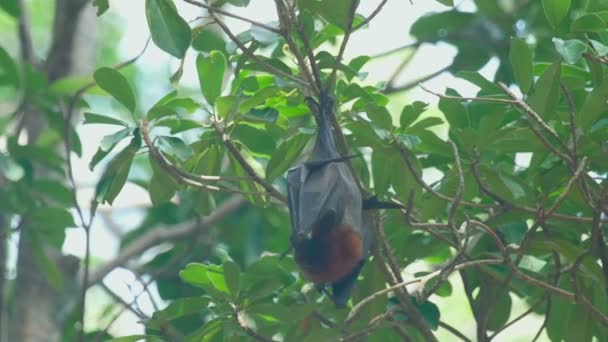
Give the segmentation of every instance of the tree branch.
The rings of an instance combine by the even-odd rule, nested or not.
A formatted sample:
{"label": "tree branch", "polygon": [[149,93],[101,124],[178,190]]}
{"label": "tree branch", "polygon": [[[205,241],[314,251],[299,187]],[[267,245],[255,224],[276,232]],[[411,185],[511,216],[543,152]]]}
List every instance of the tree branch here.
{"label": "tree branch", "polygon": [[258,175],[257,173],[242,156],[230,138],[225,132],[224,128],[220,126],[219,122],[213,119],[212,124],[215,129],[222,140],[234,158],[238,161],[241,166],[250,177],[257,183],[261,186],[273,197],[286,205],[288,199],[281,193],[271,184],[267,181]]}
{"label": "tree branch", "polygon": [[373,12],[364,20],[359,24],[353,28],[353,32],[368,24],[379,14],[388,1],[389,0],[382,0]]}

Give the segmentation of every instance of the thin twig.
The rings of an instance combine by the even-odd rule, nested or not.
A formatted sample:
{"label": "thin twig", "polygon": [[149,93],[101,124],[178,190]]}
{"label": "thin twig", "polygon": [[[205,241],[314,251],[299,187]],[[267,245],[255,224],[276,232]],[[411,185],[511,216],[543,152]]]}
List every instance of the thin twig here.
{"label": "thin twig", "polygon": [[283,33],[278,29],[270,26],[260,22],[247,18],[243,17],[216,7],[213,7],[203,3],[197,1],[191,0],[182,0],[185,2],[201,8],[207,9],[210,13],[213,12],[229,17],[246,22],[264,29],[277,34],[281,35]]}
{"label": "thin twig", "polygon": [[443,321],[439,321],[439,327],[443,328],[451,333],[455,336],[466,342],[470,342],[472,341],[468,338],[461,332],[454,327]]}
{"label": "thin twig", "polygon": [[521,314],[504,325],[500,327],[500,329],[496,331],[491,335],[489,336],[488,340],[491,340],[506,329],[516,323],[530,314],[534,312],[534,310],[538,307],[548,299],[548,296],[544,296],[539,300],[537,301]]}
{"label": "thin twig", "polygon": [[[282,35],[288,45],[290,50],[296,59],[297,64],[300,71],[308,84],[313,85],[317,82],[313,77],[304,57],[301,52],[299,47],[294,40],[294,37],[290,34],[290,30],[294,25],[293,20],[291,15],[292,11],[286,6],[282,0],[275,0],[275,4],[281,28]],[[312,87],[316,95],[319,95],[320,89],[319,87]]]}
{"label": "thin twig", "polygon": [[575,301],[579,304],[586,308],[589,313],[593,316],[601,323],[605,326],[608,326],[608,316],[605,315],[592,304],[585,296],[580,289],[578,283],[578,269],[583,260],[591,251],[589,250],[580,255],[575,261],[571,271],[571,282],[574,292]]}
{"label": "thin twig", "polygon": [[564,190],[558,197],[553,204],[550,209],[545,212],[545,216],[550,215],[558,209],[561,204],[570,193],[573,188],[574,184],[577,182],[581,175],[583,175],[587,164],[587,158],[585,157],[579,164],[578,168],[568,182]]}
{"label": "thin twig", "polygon": [[507,104],[512,104],[510,105],[518,104],[518,101],[514,100],[500,98],[488,97],[465,97],[446,95],[439,93],[433,91],[425,87],[424,85],[420,84],[421,89],[431,94],[443,99],[449,99],[461,101],[489,102]]}
{"label": "thin twig", "polygon": [[258,333],[250,327],[247,324],[243,316],[245,314],[241,311],[237,311],[234,315],[235,320],[242,330],[248,335],[254,339],[258,341],[267,342],[274,342],[275,340],[271,338],[266,337]]}
{"label": "thin twig", "polygon": [[265,189],[268,193],[270,195],[279,201],[285,204],[287,203],[286,197],[267,181],[258,175],[256,171],[252,167],[244,158],[239,151],[223,128],[217,120],[216,122],[213,118],[212,125],[215,129],[222,140],[224,144],[233,156],[248,175],[257,183]]}
{"label": "thin twig", "polygon": [[[545,329],[548,322],[551,317],[552,297],[550,293],[546,294],[547,299],[547,303],[545,309],[545,316],[542,323],[532,341],[532,342],[536,342],[540,336],[543,330]],[[558,285],[561,274],[559,271],[561,267],[560,256],[556,251],[553,251],[553,255],[555,262],[555,268],[557,271],[555,277],[553,281],[553,285]]]}
{"label": "thin twig", "polygon": [[569,111],[570,127],[572,139],[572,153],[575,164],[577,162],[578,154],[578,145],[579,135],[578,130],[576,124],[576,108],[572,94],[564,82],[561,82],[561,88],[566,98],[568,105]]}
{"label": "thin twig", "polygon": [[[525,114],[530,117],[546,132],[551,136],[567,151],[569,151],[566,144],[562,140],[555,130],[546,123],[535,110],[530,107],[526,102],[518,98],[504,83],[498,82],[499,87],[514,101],[515,101],[515,105],[522,109]],[[562,157],[569,165],[573,164],[572,158],[568,155],[563,155]],[[564,153],[560,153],[560,157],[561,155]]]}
{"label": "thin twig", "polygon": [[197,175],[186,172],[175,166],[155,147],[150,135],[147,122],[145,119],[140,122],[140,128],[144,142],[148,148],[150,155],[160,166],[167,174],[180,183],[190,186],[206,190],[212,191],[243,194],[246,195],[253,195],[256,193],[249,193],[235,189],[226,186],[214,185],[209,184],[210,181],[254,181],[253,179],[246,177],[206,176],[208,175]]}
{"label": "thin twig", "polygon": [[[312,87],[319,96],[323,90],[321,74],[314,52],[313,48],[301,22],[298,19],[294,11],[287,8],[282,0],[275,0],[277,10],[281,12],[291,24],[292,27],[295,27],[304,45],[304,49],[309,61],[312,74]],[[285,37],[290,37],[290,40],[294,40],[290,36],[288,31],[285,32]],[[292,42],[296,50],[299,50],[296,43]],[[308,70],[305,66],[304,70]]]}
{"label": "thin twig", "polygon": [[345,32],[344,37],[340,46],[338,54],[336,60],[329,77],[327,83],[325,90],[327,93],[331,93],[335,84],[337,76],[337,71],[340,65],[347,45],[352,32],[353,32],[353,27],[352,27],[356,12],[359,2],[359,0],[351,0],[351,6],[349,12],[349,16],[347,22],[347,26]]}
{"label": "thin twig", "polygon": [[294,76],[283,71],[267,63],[259,58],[248,48],[243,44],[223,21],[214,14],[214,12],[209,12],[215,21],[226,34],[238,47],[242,52],[257,63],[268,72],[275,75],[286,79],[294,82],[302,86],[307,87],[310,85],[298,77]]}
{"label": "thin twig", "polygon": [[599,197],[598,204],[595,209],[592,225],[591,234],[592,252],[598,254],[601,261],[605,285],[608,286],[608,255],[602,229],[602,223],[601,219],[603,211],[606,196],[608,192],[608,183],[606,183],[600,192]]}
{"label": "thin twig", "polygon": [[389,0],[382,0],[373,12],[366,18],[363,21],[353,28],[353,31],[356,31],[362,27],[370,23],[381,11],[385,5],[388,1]]}
{"label": "thin twig", "polygon": [[453,152],[455,160],[455,166],[457,171],[458,177],[458,188],[451,204],[448,215],[448,223],[453,230],[456,238],[458,241],[458,234],[456,225],[455,220],[456,213],[459,206],[463,198],[464,194],[465,186],[464,175],[460,158],[457,146],[452,140],[448,140]]}
{"label": "thin twig", "polygon": [[[410,173],[421,187],[434,196],[441,199],[446,201],[453,202],[454,198],[446,195],[439,192],[434,189],[423,180],[421,174],[415,167],[409,156],[412,154],[396,137],[393,141],[394,141],[393,146],[398,149],[400,153],[402,158],[405,162],[408,169]],[[489,206],[477,203],[465,201],[461,201],[460,204],[463,205],[476,208],[489,208]]]}
{"label": "thin twig", "polygon": [[[345,324],[353,321],[358,315],[361,312],[362,308],[374,300],[380,297],[388,294],[394,291],[412,284],[426,282],[440,274],[442,270],[438,270],[424,276],[405,281],[400,283],[378,291],[363,299],[354,306],[349,313],[345,321]],[[459,264],[454,267],[454,270],[461,270],[470,267],[475,267],[484,265],[499,264],[505,263],[503,260],[491,259],[484,259],[482,260],[467,261]]]}
{"label": "thin twig", "polygon": [[409,90],[417,86],[422,86],[421,84],[430,80],[442,74],[450,69],[453,66],[450,64],[431,73],[410,81],[402,85],[397,86],[393,86],[389,83],[387,83],[387,87],[382,91],[385,94],[391,94],[395,93]]}

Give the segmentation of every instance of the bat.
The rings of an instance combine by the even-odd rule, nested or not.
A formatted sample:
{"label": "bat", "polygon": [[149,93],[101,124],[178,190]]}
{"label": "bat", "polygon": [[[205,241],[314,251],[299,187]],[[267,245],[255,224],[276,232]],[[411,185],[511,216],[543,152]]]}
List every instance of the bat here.
{"label": "bat", "polygon": [[330,297],[337,307],[345,307],[362,267],[369,253],[373,240],[372,230],[364,224],[363,210],[384,207],[374,197],[370,200],[363,200],[361,191],[350,169],[344,162],[349,159],[357,156],[341,156],[337,151],[330,120],[334,106],[332,97],[322,94],[318,103],[311,100],[308,105],[317,113],[318,131],[311,159],[301,165],[291,168],[288,172],[288,204],[292,228],[291,243],[294,249],[295,260],[305,277],[322,288],[327,284],[331,284],[332,291]]}

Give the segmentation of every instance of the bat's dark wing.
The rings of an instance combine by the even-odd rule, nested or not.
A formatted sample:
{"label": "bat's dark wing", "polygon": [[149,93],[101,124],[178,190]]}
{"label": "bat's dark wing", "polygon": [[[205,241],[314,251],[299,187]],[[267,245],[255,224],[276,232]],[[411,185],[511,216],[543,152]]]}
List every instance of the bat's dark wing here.
{"label": "bat's dark wing", "polygon": [[288,203],[291,215],[292,233],[297,235],[304,236],[312,234],[314,229],[328,229],[333,228],[337,225],[348,226],[363,237],[361,219],[361,194],[347,166],[341,162],[332,160],[324,163],[312,162],[290,169],[288,173]]}

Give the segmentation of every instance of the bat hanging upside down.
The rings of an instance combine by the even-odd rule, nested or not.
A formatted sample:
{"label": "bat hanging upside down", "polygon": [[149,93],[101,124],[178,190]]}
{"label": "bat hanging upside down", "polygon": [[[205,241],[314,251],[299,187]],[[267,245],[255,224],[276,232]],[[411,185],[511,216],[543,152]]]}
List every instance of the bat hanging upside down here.
{"label": "bat hanging upside down", "polygon": [[378,202],[375,198],[363,200],[361,191],[352,173],[344,161],[356,156],[341,156],[337,151],[330,121],[334,106],[331,97],[322,94],[318,103],[311,101],[310,106],[317,113],[319,127],[311,160],[293,168],[288,171],[288,202],[292,227],[291,242],[295,252],[295,259],[305,278],[321,286],[331,283],[332,291],[331,297],[337,307],[344,307],[349,298],[358,276],[371,248],[373,237],[372,229],[363,222],[363,209],[396,208],[389,203]]}

